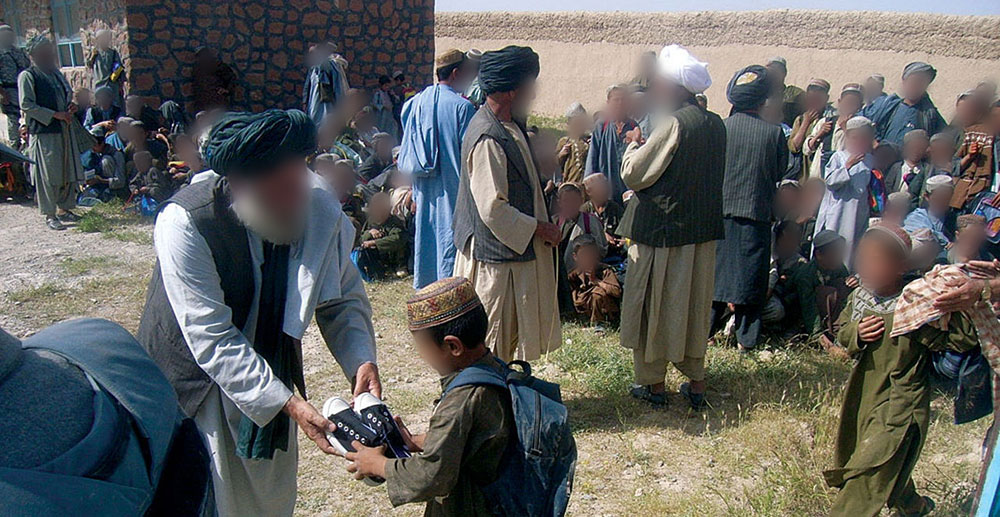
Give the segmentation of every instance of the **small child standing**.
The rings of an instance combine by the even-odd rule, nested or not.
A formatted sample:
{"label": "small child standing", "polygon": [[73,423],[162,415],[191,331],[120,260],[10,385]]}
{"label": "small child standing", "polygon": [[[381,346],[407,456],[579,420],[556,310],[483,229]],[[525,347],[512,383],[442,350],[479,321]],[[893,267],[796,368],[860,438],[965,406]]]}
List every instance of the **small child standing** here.
{"label": "small child standing", "polygon": [[856,262],[861,284],[850,296],[841,317],[837,341],[855,361],[846,389],[835,447],[834,467],[824,472],[827,485],[841,489],[829,515],[836,516],[878,515],[884,506],[908,516],[924,516],[934,509],[934,502],[917,494],[911,476],[928,431],[932,390],[929,385],[930,351],[947,349],[965,351],[976,348],[978,340],[970,320],[960,313],[950,314],[945,332],[926,324],[902,335],[892,336],[895,309],[904,285],[911,245],[909,237],[900,227],[879,225],[870,228],[859,242]]}
{"label": "small child standing", "polygon": [[827,188],[818,214],[815,233],[828,229],[836,232],[844,238],[847,246],[845,258],[849,269],[854,255],[853,251],[856,244],[867,227],[870,210],[869,190],[874,160],[872,152],[874,147],[874,126],[870,120],[862,116],[855,116],[845,123],[845,148],[834,153],[824,172],[824,178]]}
{"label": "small child standing", "polygon": [[583,106],[577,102],[570,106],[566,114],[567,134],[560,138],[556,146],[556,151],[563,182],[578,183],[584,179],[584,173],[589,147],[586,132],[591,126],[592,122]]}
{"label": "small child standing", "polygon": [[[395,506],[413,502],[427,502],[425,515],[490,516],[489,504],[480,488],[496,480],[511,438],[516,440],[510,394],[505,390],[494,386],[469,384],[457,387],[445,393],[435,408],[425,434],[411,435],[401,421],[397,422],[411,452],[418,453],[408,458],[387,459],[379,448],[369,448],[355,442],[356,452],[345,455],[352,462],[347,469],[359,480],[367,476],[385,478],[390,502]],[[419,356],[440,375],[442,388],[446,389],[462,370],[472,367],[495,369],[503,374],[498,362],[485,344],[488,323],[487,314],[468,279],[454,277],[437,281],[419,290],[407,303],[408,321]]]}
{"label": "small child standing", "polygon": [[602,174],[591,174],[585,178],[583,182],[586,194],[589,200],[581,207],[581,211],[596,214],[603,225],[605,237],[608,244],[606,259],[609,263],[612,259],[623,260],[625,255],[625,243],[616,230],[624,213],[624,209],[619,201],[611,199],[611,188],[608,178]]}
{"label": "small child standing", "polygon": [[568,275],[573,303],[577,313],[587,315],[591,323],[595,324],[616,321],[619,315],[619,307],[622,294],[622,288],[612,268],[600,262],[600,248],[593,236],[585,234],[574,239],[570,245],[576,266]]}
{"label": "small child standing", "polygon": [[406,249],[407,241],[403,222],[391,214],[391,201],[388,193],[380,192],[372,196],[368,204],[366,222],[357,237],[358,244],[351,257],[365,281],[381,280],[402,270],[405,274]]}

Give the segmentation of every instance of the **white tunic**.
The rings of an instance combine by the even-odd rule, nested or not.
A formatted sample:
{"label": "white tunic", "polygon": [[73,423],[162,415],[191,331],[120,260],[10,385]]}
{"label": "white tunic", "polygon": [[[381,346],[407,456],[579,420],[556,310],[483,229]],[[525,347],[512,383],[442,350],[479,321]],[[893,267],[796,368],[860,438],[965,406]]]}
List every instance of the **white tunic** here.
{"label": "white tunic", "polygon": [[[253,350],[253,334],[256,327],[258,300],[253,303],[244,329],[233,326],[231,309],[225,304],[220,278],[207,243],[193,224],[187,211],[175,204],[168,204],[158,217],[154,231],[154,242],[168,299],[195,360],[216,384],[195,418],[211,452],[214,489],[220,515],[291,515],[294,506],[297,463],[296,432],[292,421],[288,452],[277,451],[272,460],[246,460],[236,455],[240,419],[244,414],[261,427],[272,420],[293,393],[276,377],[264,359]],[[300,340],[314,315],[331,352],[349,380],[364,362],[375,362],[375,348],[370,306],[359,274],[350,259],[355,230],[338,202],[316,177],[304,237],[291,246],[284,332]],[[248,231],[255,281],[258,291],[263,253],[261,238]]]}

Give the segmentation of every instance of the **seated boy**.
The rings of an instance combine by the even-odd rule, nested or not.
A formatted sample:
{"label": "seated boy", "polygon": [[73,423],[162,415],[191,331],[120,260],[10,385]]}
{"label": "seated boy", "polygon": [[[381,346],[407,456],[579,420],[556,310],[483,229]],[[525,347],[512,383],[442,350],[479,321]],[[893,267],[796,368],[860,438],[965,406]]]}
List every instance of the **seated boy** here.
{"label": "seated boy", "polygon": [[[911,243],[908,235],[900,227],[877,225],[867,230],[859,243],[856,264],[861,286],[850,295],[839,321],[837,345],[855,360],[846,388],[835,446],[833,468],[823,472],[827,485],[841,489],[830,512],[832,516],[878,516],[885,506],[899,515],[924,516],[933,510],[934,502],[917,494],[911,476],[929,428],[932,389],[928,381],[931,368],[931,351],[950,349],[961,352],[976,348],[978,340],[970,320],[961,313],[953,313],[932,323],[921,323],[922,317],[932,311],[918,309],[919,299],[932,290],[926,286],[902,296]],[[897,304],[907,304],[911,309],[896,313]],[[936,294],[932,294],[926,304],[929,310]]]}
{"label": "seated boy", "polygon": [[823,230],[816,235],[813,241],[814,248],[812,260],[795,271],[790,278],[792,288],[797,294],[802,327],[806,333],[812,336],[821,335],[826,331],[828,339],[832,340],[833,335],[829,333],[839,314],[848,293],[854,281],[844,264],[846,249],[846,241],[842,236],[830,230]]}
{"label": "seated boy", "polygon": [[994,257],[983,250],[987,240],[986,227],[986,221],[983,216],[974,214],[966,214],[957,217],[955,242],[947,254],[948,262],[953,264],[969,262],[974,260],[983,261],[992,261]]}
{"label": "seated boy", "polygon": [[793,221],[784,220],[776,224],[774,230],[774,236],[773,257],[768,282],[768,293],[767,300],[761,314],[762,322],[767,325],[777,324],[785,319],[789,312],[786,308],[795,305],[797,298],[797,292],[790,287],[789,279],[794,272],[807,262],[799,252],[802,230],[800,225]]}
{"label": "seated boy", "polygon": [[612,199],[609,181],[604,174],[591,174],[583,180],[587,196],[590,200],[582,206],[580,210],[597,215],[603,225],[605,238],[608,244],[605,260],[617,257],[623,259],[625,255],[625,245],[624,241],[617,232],[617,228],[621,220],[624,210],[620,202]]}
{"label": "seated boy", "polygon": [[[395,506],[413,502],[427,502],[425,515],[492,516],[479,487],[495,481],[510,439],[516,439],[510,395],[506,390],[495,386],[465,385],[450,391],[440,399],[432,415],[425,434],[413,435],[399,422],[401,431],[413,456],[400,459],[387,459],[380,448],[368,448],[355,441],[353,445],[358,452],[345,455],[351,462],[347,469],[360,480],[367,476],[384,478],[390,502]],[[468,279],[452,277],[435,282],[421,289],[407,302],[408,322],[420,357],[440,375],[443,390],[464,369],[473,365],[501,370],[495,358],[485,344],[488,323],[487,314]]]}
{"label": "seated boy", "polygon": [[401,270],[405,273],[405,263],[407,251],[407,241],[403,222],[391,214],[391,202],[389,194],[380,191],[370,199],[367,209],[366,222],[357,236],[358,243],[352,259],[361,272],[362,278],[367,281],[380,280]]}
{"label": "seated boy", "polygon": [[603,225],[596,215],[581,210],[584,200],[580,187],[572,183],[563,183],[558,190],[558,206],[559,210],[555,221],[562,231],[562,239],[559,249],[564,261],[566,271],[572,270],[574,266],[573,255],[569,245],[572,240],[581,235],[588,234],[593,235],[601,251],[600,255],[602,260],[606,254],[608,244],[605,238]]}
{"label": "seated boy", "polygon": [[357,192],[358,179],[354,169],[354,164],[351,160],[338,158],[335,154],[324,153],[317,156],[314,161],[315,172],[325,179],[327,183],[337,195],[342,205],[342,210],[351,219],[358,232],[366,219],[362,209],[363,202]]}
{"label": "seated boy", "polygon": [[93,177],[88,176],[85,187],[100,200],[106,202],[116,197],[125,200],[129,193],[129,178],[126,168],[125,158],[123,153],[115,149],[105,141],[106,131],[103,126],[95,126],[88,131],[95,139],[92,148],[82,153],[81,162],[85,171],[93,171]]}
{"label": "seated boy", "polygon": [[567,276],[575,309],[578,313],[587,315],[591,323],[601,323],[615,321],[619,314],[619,306],[622,293],[622,288],[612,268],[600,262],[600,247],[592,235],[584,234],[574,239],[570,245],[576,266]]}
{"label": "seated boy", "polygon": [[170,198],[174,192],[171,179],[163,172],[155,166],[152,154],[148,151],[139,151],[134,154],[132,163],[133,175],[129,185],[133,196],[147,196],[160,204]]}

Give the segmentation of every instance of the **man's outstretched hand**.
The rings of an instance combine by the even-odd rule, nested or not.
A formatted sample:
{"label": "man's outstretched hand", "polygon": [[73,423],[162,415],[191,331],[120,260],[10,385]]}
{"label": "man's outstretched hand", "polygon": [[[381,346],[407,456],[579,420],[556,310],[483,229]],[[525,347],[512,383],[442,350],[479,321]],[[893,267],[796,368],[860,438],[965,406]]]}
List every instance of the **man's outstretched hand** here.
{"label": "man's outstretched hand", "polygon": [[352,396],[356,397],[362,393],[369,392],[379,399],[382,399],[382,389],[377,366],[371,362],[366,362],[358,368],[355,378],[355,384]]}
{"label": "man's outstretched hand", "polygon": [[335,424],[326,418],[309,403],[297,395],[292,395],[285,404],[283,411],[291,417],[311,440],[315,442],[322,451],[328,454],[338,454],[326,438],[326,432],[333,432],[336,428]]}

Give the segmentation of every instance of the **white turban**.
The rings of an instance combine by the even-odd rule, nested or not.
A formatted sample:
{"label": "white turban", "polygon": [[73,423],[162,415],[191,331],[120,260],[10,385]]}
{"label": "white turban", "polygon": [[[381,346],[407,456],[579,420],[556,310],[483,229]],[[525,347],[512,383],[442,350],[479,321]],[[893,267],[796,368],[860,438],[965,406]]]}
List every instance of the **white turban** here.
{"label": "white turban", "polygon": [[678,45],[674,44],[663,47],[658,58],[658,71],[660,75],[680,85],[693,94],[702,93],[712,84],[711,78],[707,69],[708,64],[698,60],[685,49]]}

